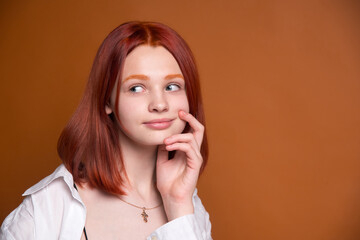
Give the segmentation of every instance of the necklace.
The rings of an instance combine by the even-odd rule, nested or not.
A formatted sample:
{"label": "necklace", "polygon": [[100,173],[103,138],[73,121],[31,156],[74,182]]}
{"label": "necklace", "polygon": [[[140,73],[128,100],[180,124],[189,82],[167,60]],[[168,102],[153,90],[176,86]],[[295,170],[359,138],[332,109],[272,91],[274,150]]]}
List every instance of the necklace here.
{"label": "necklace", "polygon": [[135,207],[139,209],[142,209],[142,211],[141,215],[143,219],[143,220],[146,224],[148,221],[148,217],[149,217],[147,213],[146,212],[146,211],[154,209],[159,207],[162,206],[162,203],[161,203],[158,205],[154,207],[149,208],[138,206],[134,204],[128,202],[120,198],[119,198],[120,200],[129,205]]}

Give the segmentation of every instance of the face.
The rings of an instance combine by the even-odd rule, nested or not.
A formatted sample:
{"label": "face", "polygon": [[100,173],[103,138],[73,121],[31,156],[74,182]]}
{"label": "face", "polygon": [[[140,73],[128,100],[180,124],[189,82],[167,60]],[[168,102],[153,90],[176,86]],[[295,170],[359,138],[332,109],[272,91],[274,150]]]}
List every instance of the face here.
{"label": "face", "polygon": [[[123,134],[134,142],[144,145],[157,145],[162,144],[165,138],[182,132],[185,127],[185,122],[179,119],[178,113],[180,109],[189,112],[189,106],[185,88],[185,82],[181,71],[174,57],[165,48],[160,46],[155,47],[143,45],[136,48],[129,54],[125,60],[121,80],[119,99],[117,99],[119,105],[118,110],[121,129]],[[111,113],[116,101],[116,93],[112,93],[111,106],[106,108],[107,114]]]}

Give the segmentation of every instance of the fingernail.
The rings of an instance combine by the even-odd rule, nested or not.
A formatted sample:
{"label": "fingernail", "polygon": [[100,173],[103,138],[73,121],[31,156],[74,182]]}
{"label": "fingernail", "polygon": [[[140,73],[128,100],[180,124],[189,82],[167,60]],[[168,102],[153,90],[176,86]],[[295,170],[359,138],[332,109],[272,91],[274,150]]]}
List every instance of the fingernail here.
{"label": "fingernail", "polygon": [[186,116],[187,113],[185,111],[181,110],[179,111],[181,115],[182,114],[184,116]]}

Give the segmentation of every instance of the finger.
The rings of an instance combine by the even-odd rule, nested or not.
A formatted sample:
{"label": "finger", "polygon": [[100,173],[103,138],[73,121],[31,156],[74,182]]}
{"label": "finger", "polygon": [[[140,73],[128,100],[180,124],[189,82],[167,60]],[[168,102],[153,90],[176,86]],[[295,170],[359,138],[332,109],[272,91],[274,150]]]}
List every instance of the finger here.
{"label": "finger", "polygon": [[160,145],[159,147],[158,145],[157,158],[157,165],[163,164],[164,163],[168,161],[168,151],[166,149],[165,145]]}
{"label": "finger", "polygon": [[193,130],[193,132],[195,139],[200,147],[202,143],[204,132],[204,126],[193,116],[191,114],[181,110],[182,111],[179,111],[179,118],[189,123],[190,126]]}
{"label": "finger", "polygon": [[184,143],[178,143],[178,142],[171,145],[166,146],[166,150],[170,151],[174,151],[174,150],[183,152],[186,154],[187,158],[187,164],[190,168],[195,169],[197,169],[201,167],[202,162],[202,158],[200,152],[196,151],[190,144]]}
{"label": "finger", "polygon": [[170,145],[175,143],[178,142],[187,143],[191,144],[194,149],[199,149],[199,146],[194,137],[193,133],[185,133],[181,134],[177,134],[169,137],[164,140],[164,142],[166,145]]}
{"label": "finger", "polygon": [[183,134],[177,134],[172,136],[165,139],[164,142],[166,145],[167,146],[172,145],[176,143],[185,143],[191,145],[194,151],[200,155],[201,155],[200,150],[200,148],[197,142],[196,141],[193,133],[185,133]]}

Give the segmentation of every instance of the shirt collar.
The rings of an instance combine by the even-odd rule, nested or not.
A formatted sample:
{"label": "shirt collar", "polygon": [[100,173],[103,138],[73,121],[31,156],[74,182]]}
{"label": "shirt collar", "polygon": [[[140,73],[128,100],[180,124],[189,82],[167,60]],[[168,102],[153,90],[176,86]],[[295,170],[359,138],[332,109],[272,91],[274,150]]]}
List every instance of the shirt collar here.
{"label": "shirt collar", "polygon": [[61,178],[62,178],[69,188],[71,193],[73,197],[82,203],[80,196],[76,189],[74,187],[74,183],[72,174],[69,172],[63,164],[61,164],[52,174],[46,177],[39,182],[28,189],[21,195],[23,196],[27,196],[35,193],[46,187],[52,182],[56,179]]}

